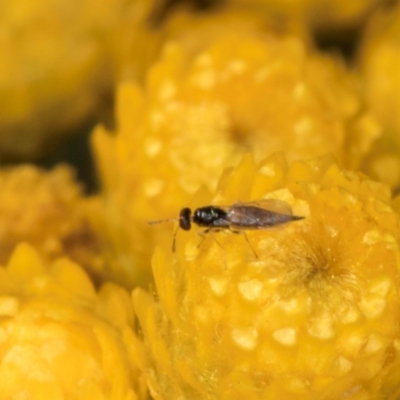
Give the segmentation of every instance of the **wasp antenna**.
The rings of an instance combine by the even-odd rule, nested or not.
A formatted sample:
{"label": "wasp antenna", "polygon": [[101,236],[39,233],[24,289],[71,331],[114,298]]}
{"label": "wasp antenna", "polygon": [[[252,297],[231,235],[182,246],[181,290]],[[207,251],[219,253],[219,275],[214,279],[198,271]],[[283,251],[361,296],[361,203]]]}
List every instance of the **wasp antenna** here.
{"label": "wasp antenna", "polygon": [[177,220],[176,218],[168,218],[170,219],[155,220],[147,221],[148,226],[149,225],[153,225],[161,223],[174,222],[178,221]]}

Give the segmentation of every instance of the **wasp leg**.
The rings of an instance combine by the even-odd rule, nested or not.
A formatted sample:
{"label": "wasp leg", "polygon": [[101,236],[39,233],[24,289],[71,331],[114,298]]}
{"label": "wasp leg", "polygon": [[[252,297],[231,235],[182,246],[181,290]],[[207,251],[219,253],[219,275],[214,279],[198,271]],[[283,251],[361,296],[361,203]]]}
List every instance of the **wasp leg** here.
{"label": "wasp leg", "polygon": [[252,251],[256,259],[258,259],[259,258],[247,235],[245,231],[239,230],[230,229],[231,232],[235,234],[238,234],[243,235],[248,244]]}
{"label": "wasp leg", "polygon": [[197,248],[200,248],[203,243],[205,240],[207,235],[211,230],[211,228],[208,228],[202,231],[198,231],[197,233],[200,237],[201,239],[198,245],[197,244]]}
{"label": "wasp leg", "polygon": [[207,233],[208,234],[210,234],[215,242],[220,248],[222,252],[225,269],[227,268],[226,258],[224,249],[222,245],[219,242],[214,234],[215,233],[220,231],[222,229],[214,228],[208,228],[206,229],[198,232],[198,235],[202,238],[200,242],[197,247],[200,248],[200,247],[203,243],[205,241]]}
{"label": "wasp leg", "polygon": [[218,232],[221,230],[217,228],[207,228],[206,230],[200,231],[197,232],[200,237],[201,237],[201,241],[199,243],[197,247],[200,248],[201,244],[202,245],[206,238],[209,233],[211,234],[213,238],[222,249],[222,247],[220,243],[219,243],[213,234],[213,233]]}

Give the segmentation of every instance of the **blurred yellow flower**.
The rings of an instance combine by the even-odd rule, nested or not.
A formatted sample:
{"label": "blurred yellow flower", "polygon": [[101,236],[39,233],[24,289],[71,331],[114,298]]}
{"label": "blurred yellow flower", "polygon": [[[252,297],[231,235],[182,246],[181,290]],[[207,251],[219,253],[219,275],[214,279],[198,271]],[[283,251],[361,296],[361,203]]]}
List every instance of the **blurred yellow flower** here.
{"label": "blurred yellow flower", "polygon": [[124,272],[134,282],[148,280],[150,253],[162,236],[147,226],[147,221],[175,216],[181,207],[186,206],[201,184],[213,189],[221,172],[225,167],[235,165],[245,152],[252,151],[259,160],[274,151],[285,151],[289,160],[308,158],[331,152],[344,164],[355,168],[379,132],[379,128],[365,111],[352,79],[340,61],[310,50],[298,36],[281,37],[244,32],[224,34],[194,56],[192,47],[173,41],[165,46],[163,58],[149,71],[146,88],[130,83],[119,86],[117,105],[117,128],[114,136],[98,126],[93,136],[93,145],[104,188],[106,226],[112,226],[116,253],[125,261]]}
{"label": "blurred yellow flower", "polygon": [[91,202],[83,197],[82,187],[75,181],[72,169],[62,164],[48,173],[31,165],[21,165],[14,167],[0,169],[0,263],[5,263],[19,242],[24,241],[34,246],[46,260],[53,260],[61,256],[67,256],[77,262],[96,277],[103,276],[105,260],[104,256],[105,250],[99,240],[99,235],[94,230],[90,223],[89,214],[91,210]]}
{"label": "blurred yellow flower", "polygon": [[339,0],[239,0],[230,0],[227,2],[245,7],[258,6],[256,7],[264,6],[264,12],[273,14],[277,18],[288,18],[297,19],[308,25],[310,29],[314,29],[326,33],[333,32],[338,37],[345,32],[348,34],[351,30],[361,26],[374,9],[382,5],[386,5],[390,2],[386,0],[355,0],[353,1]]}
{"label": "blurred yellow flower", "polygon": [[157,0],[135,0],[129,2],[125,8],[120,20],[117,32],[117,39],[113,48],[113,57],[116,64],[116,82],[131,80],[139,82],[143,81],[146,72],[158,55],[163,41],[165,38],[161,29],[152,19],[153,14],[161,7],[161,2]]}
{"label": "blurred yellow flower", "polygon": [[272,229],[247,230],[245,238],[226,229],[219,232],[209,232],[202,241],[197,234],[202,231],[195,227],[189,232],[177,231],[177,253],[171,253],[172,226],[168,237],[156,250],[152,262],[156,291],[154,297],[142,289],[135,289],[133,299],[143,336],[143,350],[147,352],[148,361],[144,370],[152,394],[155,399],[283,399],[288,400],[383,399],[382,394],[398,393],[399,385],[394,378],[399,369],[400,335],[399,326],[400,300],[399,285],[400,251],[398,241],[400,232],[399,215],[390,208],[390,188],[354,172],[343,170],[328,156],[307,162],[299,161],[288,164],[282,155],[274,155],[256,165],[252,156],[246,156],[236,168],[224,174],[214,195],[202,190],[191,204],[193,208],[210,204],[221,205],[252,201],[262,204],[262,199],[275,199],[288,203],[294,214],[306,218]]}
{"label": "blurred yellow flower", "polygon": [[290,34],[301,37],[305,41],[311,43],[311,38],[303,25],[290,19],[278,18],[274,15],[268,14],[262,7],[236,7],[228,4],[211,6],[202,10],[194,10],[187,1],[168,8],[168,1],[160,2],[148,0],[137,0],[131,4],[124,16],[123,23],[120,30],[118,43],[116,47],[117,54],[119,81],[132,81],[145,84],[148,71],[159,58],[164,45],[171,41],[178,41],[185,49],[188,55],[194,56],[210,44],[218,37],[224,34],[233,32],[237,33],[263,35],[272,33],[284,36]]}
{"label": "blurred yellow flower", "polygon": [[363,164],[363,170],[375,178],[394,186],[400,185],[400,79],[399,71],[400,67],[400,4],[393,8],[389,8],[378,13],[370,21],[360,45],[358,64],[363,80],[363,87],[367,101],[371,109],[383,126],[383,135],[374,147],[370,155]]}
{"label": "blurred yellow flower", "polygon": [[20,0],[16,1],[2,1],[0,8],[0,39],[1,51],[0,74],[0,156],[27,158],[38,157],[48,143],[55,144],[61,136],[69,133],[79,125],[93,118],[97,107],[101,106],[105,92],[110,91],[113,82],[112,59],[112,48],[115,44],[116,29],[126,6],[129,0],[109,0],[100,2],[92,0],[75,1],[63,0]]}
{"label": "blurred yellow flower", "polygon": [[132,328],[134,320],[132,307],[128,293],[115,285],[107,284],[96,292],[90,280],[79,266],[65,258],[57,260],[48,268],[33,248],[25,244],[19,244],[5,268],[0,268],[0,312],[1,316],[0,331],[0,389],[1,397],[5,399],[27,399],[38,400],[59,399],[84,400],[91,399],[134,400],[145,399],[145,387],[140,381],[133,354],[125,344],[126,340],[133,336]]}

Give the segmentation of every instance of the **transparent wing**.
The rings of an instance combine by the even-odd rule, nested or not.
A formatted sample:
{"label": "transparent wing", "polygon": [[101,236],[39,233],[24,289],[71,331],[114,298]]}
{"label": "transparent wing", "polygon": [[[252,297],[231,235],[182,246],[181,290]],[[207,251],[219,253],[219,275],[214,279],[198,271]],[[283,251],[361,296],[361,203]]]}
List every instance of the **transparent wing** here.
{"label": "transparent wing", "polygon": [[248,202],[243,202],[245,203],[239,202],[235,203],[235,205],[242,206],[248,206],[257,207],[269,211],[281,214],[288,215],[292,215],[293,213],[291,206],[283,200],[275,199],[262,199],[258,201]]}
{"label": "transparent wing", "polygon": [[270,199],[254,202],[236,203],[230,207],[227,213],[227,217],[232,228],[243,229],[265,229],[281,225],[294,220],[303,219],[300,217],[292,216],[292,209],[286,202],[274,199]]}

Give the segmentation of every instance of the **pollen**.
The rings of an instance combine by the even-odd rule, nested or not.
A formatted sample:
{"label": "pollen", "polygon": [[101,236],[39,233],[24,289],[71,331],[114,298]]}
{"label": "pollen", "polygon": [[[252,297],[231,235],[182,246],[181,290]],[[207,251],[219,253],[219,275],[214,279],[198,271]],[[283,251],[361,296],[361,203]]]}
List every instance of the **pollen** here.
{"label": "pollen", "polygon": [[309,135],[312,131],[314,127],[314,124],[312,118],[308,116],[303,116],[300,120],[296,122],[293,128],[296,135],[300,137]]}
{"label": "pollen", "polygon": [[19,303],[18,299],[12,296],[0,296],[0,316],[5,317],[10,316],[8,317],[14,316],[18,313],[19,307]]}
{"label": "pollen", "polygon": [[263,283],[259,280],[257,279],[253,279],[248,281],[239,283],[238,286],[239,293],[242,295],[245,300],[252,302],[256,301],[260,296],[262,292],[263,287]]}
{"label": "pollen", "polygon": [[344,354],[355,357],[354,356],[360,351],[361,347],[365,344],[366,338],[365,340],[365,335],[358,333],[353,333],[352,335],[346,336],[342,338],[344,351]]}
{"label": "pollen", "polygon": [[44,363],[37,360],[36,350],[32,346],[20,344],[22,345],[15,345],[9,349],[2,360],[3,368],[11,370],[22,371],[26,376],[27,382],[32,381],[38,384],[53,381],[55,377],[54,376],[49,369],[44,368]]}
{"label": "pollen", "polygon": [[296,344],[297,340],[297,333],[295,329],[291,328],[281,328],[283,329],[276,330],[272,335],[275,340],[283,345],[288,346],[292,346]]}
{"label": "pollen", "polygon": [[345,306],[339,313],[340,317],[340,321],[344,324],[348,324],[356,322],[359,318],[360,314],[359,310],[354,307],[349,306]]}
{"label": "pollen", "polygon": [[364,238],[363,240],[365,244],[372,245],[379,243],[385,243],[390,246],[396,246],[397,242],[393,235],[392,235],[388,233],[383,233],[376,229],[374,229],[365,233]]}
{"label": "pollen", "polygon": [[332,318],[327,315],[325,315],[314,319],[310,322],[310,326],[308,328],[308,332],[310,335],[319,339],[325,340],[333,338],[335,334]]}
{"label": "pollen", "polygon": [[219,278],[209,278],[209,284],[212,291],[216,296],[221,297],[225,295],[227,290],[228,284],[228,283],[227,279]]}
{"label": "pollen", "polygon": [[305,83],[303,82],[298,82],[295,86],[293,92],[293,96],[296,100],[301,101],[302,101],[306,94],[307,89]]}
{"label": "pollen", "polygon": [[150,179],[145,183],[144,190],[146,197],[151,198],[152,198],[160,194],[163,189],[164,185],[164,181],[160,179],[157,179],[153,178],[155,179]]}
{"label": "pollen", "polygon": [[288,314],[293,314],[300,311],[302,307],[298,298],[293,298],[285,301],[283,300],[277,302],[277,306],[278,306]]}
{"label": "pollen", "polygon": [[234,342],[238,346],[244,350],[254,350],[258,343],[259,335],[258,331],[254,328],[245,328],[239,329],[237,328],[232,330],[232,338]]}
{"label": "pollen", "polygon": [[365,348],[365,353],[371,355],[376,353],[384,349],[385,344],[381,337],[379,335],[375,334],[370,334],[367,341]]}
{"label": "pollen", "polygon": [[275,174],[276,173],[275,166],[270,164],[266,164],[260,169],[260,173],[268,177],[273,177]]}
{"label": "pollen", "polygon": [[194,62],[196,66],[203,67],[210,67],[213,63],[213,58],[211,54],[209,53],[203,53],[201,54],[195,58]]}
{"label": "pollen", "polygon": [[240,74],[244,72],[246,70],[247,66],[246,62],[242,59],[238,59],[230,61],[227,67],[227,71],[228,71],[235,74]]}
{"label": "pollen", "polygon": [[380,296],[372,294],[366,294],[361,300],[359,304],[360,309],[366,317],[370,319],[375,318],[382,314],[386,306],[386,300]]}
{"label": "pollen", "polygon": [[160,89],[159,95],[159,99],[162,101],[168,101],[172,99],[175,95],[177,90],[176,86],[173,82],[172,80],[167,80],[165,81],[164,81]]}
{"label": "pollen", "polygon": [[150,137],[146,139],[146,141],[144,149],[146,154],[149,158],[153,158],[157,156],[160,152],[162,148],[162,144],[161,140],[158,139],[153,137]]}
{"label": "pollen", "polygon": [[201,89],[206,90],[210,90],[214,87],[217,78],[215,70],[211,68],[207,68],[197,72],[197,73],[193,78],[193,83],[198,87]]}
{"label": "pollen", "polygon": [[342,356],[340,356],[336,361],[336,371],[339,376],[345,375],[351,371],[353,367],[353,363],[344,357]]}
{"label": "pollen", "polygon": [[149,119],[150,125],[153,130],[154,131],[158,131],[161,127],[162,123],[165,121],[166,117],[165,113],[161,112],[163,111],[156,110],[152,110],[151,115],[150,113]]}
{"label": "pollen", "polygon": [[392,285],[390,279],[388,278],[382,278],[373,283],[370,287],[369,291],[372,295],[373,294],[383,297],[386,297]]}

